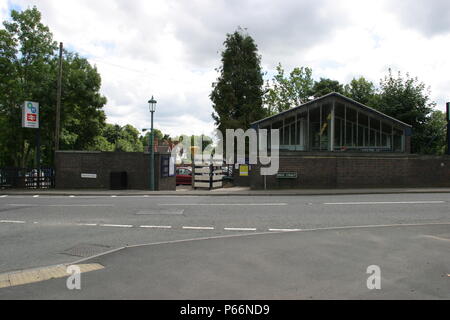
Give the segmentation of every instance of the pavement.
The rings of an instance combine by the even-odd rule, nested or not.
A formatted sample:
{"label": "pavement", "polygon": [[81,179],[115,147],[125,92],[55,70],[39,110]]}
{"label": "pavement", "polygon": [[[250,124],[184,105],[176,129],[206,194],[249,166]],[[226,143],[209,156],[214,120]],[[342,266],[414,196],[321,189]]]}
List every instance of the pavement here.
{"label": "pavement", "polygon": [[37,195],[60,196],[68,196],[72,195],[83,196],[103,196],[107,195],[126,196],[139,196],[144,195],[151,196],[172,195],[181,196],[190,196],[194,195],[199,196],[286,196],[309,195],[348,195],[371,194],[393,194],[416,193],[450,193],[450,188],[439,187],[435,188],[377,188],[333,189],[289,189],[267,190],[253,190],[248,187],[231,187],[212,190],[202,190],[200,189],[194,190],[190,188],[178,188],[177,190],[169,191],[128,190],[83,189],[75,189],[71,190],[65,189],[45,189],[41,190],[19,189],[6,189],[0,190],[0,195]]}
{"label": "pavement", "polygon": [[[61,264],[67,265],[83,263],[103,266],[97,271],[82,273],[82,290],[68,290],[64,278],[0,289],[0,299],[285,299],[450,299],[450,195],[446,193],[418,193],[386,194],[275,196],[271,197],[229,195],[226,199],[220,196],[136,195],[23,195],[0,194],[0,279],[19,271]],[[367,285],[367,268],[373,265],[379,266],[381,271],[381,290],[368,290]]]}

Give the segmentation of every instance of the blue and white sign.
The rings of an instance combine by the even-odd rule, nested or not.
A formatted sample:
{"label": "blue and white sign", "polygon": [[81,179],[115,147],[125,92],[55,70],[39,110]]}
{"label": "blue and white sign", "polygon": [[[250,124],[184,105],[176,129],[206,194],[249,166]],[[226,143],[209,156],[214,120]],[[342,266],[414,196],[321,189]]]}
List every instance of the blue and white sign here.
{"label": "blue and white sign", "polygon": [[23,106],[22,109],[22,127],[27,128],[39,128],[39,103],[35,102],[25,101]]}

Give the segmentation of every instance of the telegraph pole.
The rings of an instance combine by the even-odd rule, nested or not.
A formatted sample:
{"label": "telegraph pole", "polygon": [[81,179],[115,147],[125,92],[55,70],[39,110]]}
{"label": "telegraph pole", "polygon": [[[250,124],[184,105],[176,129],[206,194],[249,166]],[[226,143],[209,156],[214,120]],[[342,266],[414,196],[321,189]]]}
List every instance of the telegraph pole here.
{"label": "telegraph pole", "polygon": [[55,138],[55,161],[56,159],[56,153],[59,149],[60,133],[60,121],[61,107],[61,103],[62,71],[62,60],[63,48],[63,44],[61,41],[59,49],[59,67],[58,74],[57,91],[56,112]]}
{"label": "telegraph pole", "polygon": [[447,127],[447,154],[450,155],[450,102],[447,102],[446,106],[447,112],[446,111]]}

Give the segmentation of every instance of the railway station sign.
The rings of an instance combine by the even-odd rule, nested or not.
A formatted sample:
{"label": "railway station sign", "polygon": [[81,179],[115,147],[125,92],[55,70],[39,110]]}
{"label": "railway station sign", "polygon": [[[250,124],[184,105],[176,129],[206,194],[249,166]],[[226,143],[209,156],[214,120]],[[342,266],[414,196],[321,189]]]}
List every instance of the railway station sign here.
{"label": "railway station sign", "polygon": [[39,103],[35,102],[27,101],[25,101],[22,107],[22,127],[25,128],[31,128],[38,129],[39,127]]}

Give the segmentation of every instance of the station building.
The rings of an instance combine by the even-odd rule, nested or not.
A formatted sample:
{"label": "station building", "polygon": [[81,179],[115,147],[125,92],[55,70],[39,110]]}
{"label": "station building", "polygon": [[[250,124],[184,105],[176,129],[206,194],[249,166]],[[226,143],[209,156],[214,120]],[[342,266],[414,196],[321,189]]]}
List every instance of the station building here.
{"label": "station building", "polygon": [[261,176],[260,165],[252,166],[247,184],[253,189],[271,189],[284,188],[303,189],[341,188],[450,187],[450,156],[428,156],[411,154],[411,144],[412,126],[355,101],[338,93],[331,93],[286,111],[253,123],[252,127],[257,130],[264,129],[279,129],[280,136],[279,147],[279,173],[272,176]]}
{"label": "station building", "polygon": [[410,153],[411,126],[376,110],[355,101],[338,93],[331,93],[289,110],[253,123],[252,127],[256,129],[279,129],[280,135],[280,150],[289,151],[314,151],[319,152],[323,151],[336,152],[381,152]]}

